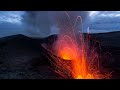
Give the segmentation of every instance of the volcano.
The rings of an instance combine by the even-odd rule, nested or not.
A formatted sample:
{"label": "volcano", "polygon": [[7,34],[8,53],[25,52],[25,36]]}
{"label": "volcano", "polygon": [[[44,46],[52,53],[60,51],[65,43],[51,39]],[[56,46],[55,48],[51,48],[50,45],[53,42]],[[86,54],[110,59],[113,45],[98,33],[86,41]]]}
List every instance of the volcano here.
{"label": "volcano", "polygon": [[[49,56],[48,52],[42,47],[42,44],[45,43],[51,46],[57,39],[57,35],[52,35],[48,37],[44,38],[34,38],[28,37],[20,34],[18,35],[9,36],[1,38],[0,39],[0,79],[59,79],[63,78],[58,74],[54,72],[51,68],[52,68],[47,56]],[[107,33],[102,33],[94,34],[90,34],[91,38],[95,39],[99,41],[101,46],[101,58],[102,58],[100,62],[102,66],[113,72],[112,77],[113,78],[117,79],[120,78],[120,59],[119,61],[120,55],[120,42],[119,40],[120,36],[120,32],[111,32]],[[97,44],[95,47],[99,47]]]}

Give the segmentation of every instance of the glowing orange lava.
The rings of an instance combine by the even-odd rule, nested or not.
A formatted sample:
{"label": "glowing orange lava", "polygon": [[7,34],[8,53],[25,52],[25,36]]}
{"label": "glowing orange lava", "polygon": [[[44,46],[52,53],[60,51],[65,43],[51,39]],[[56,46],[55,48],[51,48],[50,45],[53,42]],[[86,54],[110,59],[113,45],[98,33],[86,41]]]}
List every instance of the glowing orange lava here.
{"label": "glowing orange lava", "polygon": [[[49,49],[50,53],[51,51],[50,55],[52,58],[51,62],[54,67],[55,71],[65,78],[82,79],[98,79],[106,77],[103,74],[100,74],[99,65],[98,60],[99,62],[98,55],[95,51],[94,46],[92,47],[90,47],[89,42],[89,33],[85,38],[82,31],[80,32],[79,36],[75,35],[75,26],[78,19],[80,19],[82,24],[82,19],[79,15],[76,19],[75,25],[73,27],[67,26],[71,29],[66,28],[62,30],[61,31],[56,42],[53,45],[53,49],[51,50]],[[70,16],[66,13],[69,19],[70,19]],[[107,79],[108,77],[106,75]],[[66,31],[63,31],[64,30]],[[67,33],[64,33],[65,32]]]}
{"label": "glowing orange lava", "polygon": [[[87,59],[86,57],[86,53],[85,48],[82,42],[81,46],[78,46],[76,42],[74,41],[72,37],[67,36],[68,38],[63,37],[63,39],[61,36],[60,40],[58,40],[56,44],[57,48],[58,56],[64,59],[65,60],[71,60],[71,64],[72,62],[71,67],[72,67],[71,70],[72,77],[76,79],[94,79],[94,76],[88,71],[86,59]],[[60,44],[61,43],[63,44]]]}

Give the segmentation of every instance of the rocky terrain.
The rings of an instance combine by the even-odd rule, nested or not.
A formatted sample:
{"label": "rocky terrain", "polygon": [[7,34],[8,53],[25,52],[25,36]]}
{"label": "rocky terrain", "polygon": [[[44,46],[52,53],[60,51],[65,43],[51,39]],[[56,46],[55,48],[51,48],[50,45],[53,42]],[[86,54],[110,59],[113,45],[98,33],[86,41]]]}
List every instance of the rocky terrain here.
{"label": "rocky terrain", "polygon": [[[1,38],[0,39],[0,79],[57,79],[62,78],[53,71],[50,66],[50,63],[47,57],[48,53],[41,45],[43,43],[50,45],[57,39],[57,35],[52,35],[48,37],[39,39],[37,38],[31,38],[20,34],[18,35],[9,36]],[[91,34],[91,38],[93,38],[99,41],[100,42],[101,50],[101,57],[103,61],[101,61],[105,67],[109,68],[114,71],[113,74],[113,78],[120,78],[119,76],[120,74],[120,32],[111,32],[109,33]],[[98,47],[97,45],[96,47]]]}

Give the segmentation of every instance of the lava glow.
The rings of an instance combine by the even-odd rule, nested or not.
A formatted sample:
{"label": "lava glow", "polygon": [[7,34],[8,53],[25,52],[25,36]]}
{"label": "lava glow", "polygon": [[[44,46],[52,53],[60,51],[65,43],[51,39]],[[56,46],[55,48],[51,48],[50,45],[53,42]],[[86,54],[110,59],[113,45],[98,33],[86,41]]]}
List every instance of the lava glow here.
{"label": "lava glow", "polygon": [[[82,39],[80,41],[81,45],[79,46],[78,44],[71,35],[63,35],[63,38],[61,35],[59,39],[58,37],[58,41],[55,43],[56,47],[56,50],[55,50],[57,54],[57,56],[58,56],[64,60],[70,60],[71,62],[71,70],[68,70],[71,72],[72,76],[72,78],[79,79],[94,79],[94,75],[93,74],[89,72],[88,68],[87,57],[86,59],[87,55],[86,49],[85,45],[86,46],[84,42],[83,41],[83,36]],[[64,65],[63,67],[65,68]],[[59,63],[58,64],[59,66]]]}
{"label": "lava glow", "polygon": [[[99,62],[98,53],[95,52],[94,44],[93,46],[90,46],[90,35],[88,34],[87,33],[85,37],[82,29],[79,33],[79,35],[75,34],[76,24],[80,19],[80,21],[82,25],[82,20],[81,16],[78,16],[75,21],[75,24],[72,26],[71,24],[63,25],[63,26],[56,42],[53,45],[52,51],[51,49],[46,49],[50,51],[50,55],[52,58],[53,59],[49,61],[51,61],[55,71],[56,72],[61,75],[61,76],[65,78],[82,79],[95,79],[108,78],[108,75],[100,73]],[[65,12],[68,17],[69,21],[70,20],[70,16]],[[88,29],[89,31],[89,28]]]}

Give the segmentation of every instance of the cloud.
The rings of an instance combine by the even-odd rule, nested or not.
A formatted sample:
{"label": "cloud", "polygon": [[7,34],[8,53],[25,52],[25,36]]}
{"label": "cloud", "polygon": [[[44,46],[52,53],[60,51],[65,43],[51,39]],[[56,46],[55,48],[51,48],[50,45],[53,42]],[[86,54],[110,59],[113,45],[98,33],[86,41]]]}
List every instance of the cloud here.
{"label": "cloud", "polygon": [[120,11],[90,11],[89,17],[90,15],[91,19],[93,17],[104,17],[111,18],[120,17]]}
{"label": "cloud", "polygon": [[24,32],[21,20],[22,20],[22,17],[20,16],[22,16],[24,12],[22,11],[0,11],[0,37],[2,37],[16,34],[20,34]]}
{"label": "cloud", "polygon": [[22,11],[0,11],[0,23],[5,22],[13,23],[17,24],[21,24],[21,21],[22,17],[20,16],[22,16],[24,12]]}
{"label": "cloud", "polygon": [[91,19],[90,25],[89,25],[91,33],[97,32],[95,33],[104,32],[119,31],[120,29],[120,24],[119,26],[120,22],[120,11],[91,11],[89,15],[90,21]]}

